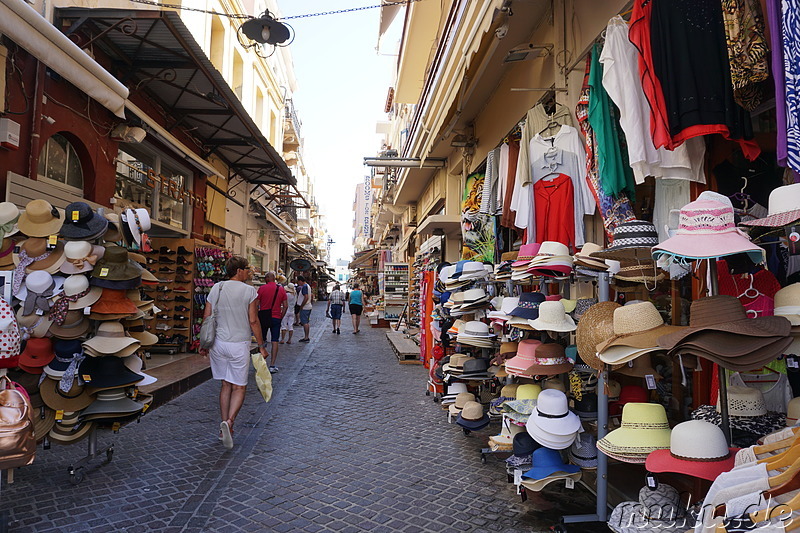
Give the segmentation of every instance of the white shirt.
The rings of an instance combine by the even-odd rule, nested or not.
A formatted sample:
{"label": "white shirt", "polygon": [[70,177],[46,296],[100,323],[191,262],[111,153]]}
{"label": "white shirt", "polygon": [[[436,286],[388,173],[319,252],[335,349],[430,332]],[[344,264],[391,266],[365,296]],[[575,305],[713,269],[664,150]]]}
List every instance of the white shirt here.
{"label": "white shirt", "polygon": [[252,334],[250,326],[249,307],[252,302],[257,299],[257,291],[253,286],[234,280],[227,280],[214,285],[209,294],[208,300],[212,305],[212,310],[216,318],[216,339],[226,342],[250,342]]}
{"label": "white shirt", "polygon": [[[599,60],[603,65],[603,86],[620,111],[620,125],[625,135],[630,164],[637,184],[643,183],[646,176],[694,180],[705,184],[705,178],[702,172],[698,172],[698,164],[701,171],[705,144],[702,139],[696,139],[691,143],[687,142],[672,151],[662,148],[656,149],[653,143],[650,127],[650,108],[642,87],[638,66],[638,52],[628,37],[629,26],[622,17],[616,16],[609,21],[606,31],[606,40]],[[695,153],[702,145],[702,154]],[[692,149],[688,148],[686,144],[692,144]]]}

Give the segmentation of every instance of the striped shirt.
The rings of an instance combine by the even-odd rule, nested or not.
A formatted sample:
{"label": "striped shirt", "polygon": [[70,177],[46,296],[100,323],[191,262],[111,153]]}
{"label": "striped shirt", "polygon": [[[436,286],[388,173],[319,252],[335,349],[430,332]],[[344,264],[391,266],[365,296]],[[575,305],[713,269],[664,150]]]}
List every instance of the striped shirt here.
{"label": "striped shirt", "polygon": [[329,300],[332,305],[344,305],[345,301],[345,297],[343,292],[339,290],[335,290],[330,293]]}

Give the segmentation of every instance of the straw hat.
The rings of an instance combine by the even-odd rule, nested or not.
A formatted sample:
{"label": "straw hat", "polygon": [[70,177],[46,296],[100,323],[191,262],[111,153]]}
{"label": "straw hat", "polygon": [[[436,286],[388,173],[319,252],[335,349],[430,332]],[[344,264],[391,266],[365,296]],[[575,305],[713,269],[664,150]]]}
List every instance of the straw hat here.
{"label": "straw hat", "polygon": [[18,228],[17,223],[20,216],[20,211],[14,203],[10,202],[0,202],[0,240],[10,237],[18,232]]}
{"label": "straw hat", "polygon": [[542,243],[536,257],[530,262],[526,271],[535,276],[540,276],[555,277],[568,275],[572,271],[573,259],[567,246],[559,242],[550,241],[546,241]]}
{"label": "straw hat", "polygon": [[605,365],[597,355],[597,346],[613,336],[613,325],[614,311],[622,306],[615,302],[608,301],[598,303],[590,307],[583,315],[576,329],[576,342],[579,356],[587,365],[596,370],[602,370]]}
{"label": "straw hat", "polygon": [[774,303],[775,307],[774,312],[775,316],[782,316],[789,320],[792,326],[800,326],[800,282],[787,286],[777,291],[774,297]]}
{"label": "straw hat", "polygon": [[73,444],[85,438],[92,430],[95,426],[93,422],[79,422],[79,412],[65,412],[60,423],[54,425],[48,435],[50,441],[59,444]]}
{"label": "straw hat", "polygon": [[[730,333],[712,331],[693,335],[670,351],[670,355],[692,356],[701,357],[713,362],[727,369],[737,371],[749,371],[759,368],[772,361],[784,353],[792,343],[793,337],[746,337]],[[732,354],[739,350],[747,354],[738,356]]]}
{"label": "straw hat", "polygon": [[505,365],[506,371],[512,374],[524,373],[527,368],[534,364],[535,358],[535,353],[538,346],[542,344],[540,341],[533,339],[525,339],[519,342],[516,355],[506,361]]}
{"label": "straw hat", "polygon": [[593,252],[589,255],[594,258],[619,260],[630,259],[651,260],[651,247],[658,245],[658,232],[652,223],[640,220],[619,223],[613,230],[613,245],[604,250]]}
{"label": "straw hat", "polygon": [[485,414],[481,404],[475,401],[467,401],[457,418],[456,423],[465,428],[471,430],[477,430],[486,427],[489,423],[489,418],[487,414]]}
{"label": "straw hat", "polygon": [[742,223],[745,225],[753,226],[776,227],[785,226],[800,219],[800,187],[799,183],[792,184],[778,187],[770,192],[768,204],[768,216],[764,218],[752,220]]}
{"label": "straw hat", "polygon": [[690,420],[676,425],[672,430],[669,449],[656,450],[649,454],[645,462],[648,472],[670,472],[679,473],[712,481],[716,479],[721,473],[729,471],[734,467],[735,454],[738,448],[729,448],[724,434],[721,428],[708,422],[699,420]]}
{"label": "straw hat", "polygon": [[103,322],[98,328],[95,336],[83,343],[83,347],[103,355],[114,355],[119,353],[129,347],[135,346],[137,350],[140,346],[139,341],[126,335],[122,324],[118,322],[110,321],[108,322]]}
{"label": "straw hat", "polygon": [[86,389],[84,385],[80,385],[77,379],[73,380],[72,387],[66,392],[62,391],[60,387],[61,382],[48,376],[44,380],[41,384],[39,390],[45,404],[52,409],[56,410],[71,411],[79,411],[91,404],[94,399]]}
{"label": "straw hat", "polygon": [[38,199],[30,202],[26,205],[25,212],[20,215],[18,222],[18,226],[19,230],[29,237],[49,237],[47,236],[58,234],[64,222],[64,214],[63,210],[55,208],[48,202],[44,200]]}
{"label": "straw hat", "polygon": [[461,392],[456,395],[454,403],[449,407],[449,411],[451,415],[455,416],[459,414],[464,407],[467,402],[477,400],[473,393],[466,392]]}
{"label": "straw hat", "polygon": [[55,424],[55,411],[46,406],[42,405],[33,408],[34,431],[34,435],[37,441],[38,442],[44,439]]}
{"label": "straw hat", "polygon": [[61,272],[68,274],[75,274],[88,272],[92,270],[95,264],[105,254],[105,248],[101,246],[93,245],[86,241],[70,241],[64,244],[64,253],[65,261],[60,267]]}
{"label": "straw hat", "polygon": [[27,316],[23,315],[23,309],[19,307],[16,313],[16,318],[20,333],[22,339],[41,338],[46,336],[52,324],[52,320],[48,314],[41,315],[33,314]]}
{"label": "straw hat", "polygon": [[[36,271],[45,271],[51,274],[57,273],[65,260],[64,253],[64,243],[59,241],[54,249],[48,251],[47,247],[48,243],[47,239],[41,238],[30,238],[20,243],[20,251],[25,251],[28,257],[32,258],[41,256],[47,254],[45,258],[30,264],[26,267],[26,272],[29,273]],[[19,265],[20,261],[19,254],[13,253],[13,261],[15,265]]]}
{"label": "straw hat", "polygon": [[[663,350],[658,345],[658,338],[664,335],[685,329],[679,326],[671,326],[665,325],[660,313],[651,302],[642,302],[615,308],[613,322],[614,336],[598,345],[597,349],[599,358],[607,364],[621,364],[650,351]],[[614,347],[630,347],[638,350],[629,350],[626,356],[624,350],[615,352],[609,349]]]}
{"label": "straw hat", "polygon": [[539,243],[529,243],[521,246],[516,259],[511,266],[513,270],[520,270],[524,271],[536,256],[541,246]]}
{"label": "straw hat", "polygon": [[641,403],[627,403],[623,409],[621,427],[609,433],[597,443],[597,447],[604,453],[609,452],[618,457],[627,458],[626,462],[643,462],[647,455],[656,449],[668,449],[670,445],[670,429],[665,409],[661,404]]}
{"label": "straw hat", "polygon": [[651,363],[650,356],[648,351],[643,351],[640,353],[636,353],[633,358],[621,367],[614,370],[616,373],[633,377],[644,378],[649,375],[651,375],[657,380],[663,379],[661,375],[654,369]]}
{"label": "straw hat", "polygon": [[617,280],[633,283],[650,283],[662,281],[665,277],[665,273],[657,269],[655,261],[651,260],[628,261],[624,260],[620,262],[620,269],[612,276]]}
{"label": "straw hat", "polygon": [[617,533],[635,533],[650,532],[677,533],[692,530],[695,522],[694,518],[686,516],[684,511],[685,507],[677,490],[673,487],[663,483],[659,483],[656,489],[652,490],[646,486],[640,489],[638,502],[628,501],[621,503],[614,508],[608,520],[608,528]]}
{"label": "straw hat", "polygon": [[81,201],[68,204],[65,210],[65,219],[60,231],[60,235],[67,240],[93,240],[98,238],[106,233],[108,225],[108,220],[102,216],[95,213],[89,205]]}
{"label": "straw hat", "polygon": [[566,358],[564,346],[556,343],[549,343],[547,344],[539,344],[535,349],[535,353],[532,364],[522,373],[528,375],[545,375],[550,376],[568,372],[574,367],[573,363]]}
{"label": "straw hat", "polygon": [[559,301],[545,301],[540,304],[539,309],[538,317],[529,323],[535,329],[541,331],[549,331],[564,332],[575,331],[577,326],[572,318],[567,314],[563,304]]}
{"label": "straw hat", "polygon": [[[767,414],[767,409],[762,392],[758,389],[750,387],[734,386],[729,386],[727,390],[727,396],[728,412],[730,416],[747,417],[759,417]],[[719,397],[718,395],[716,405],[716,410],[720,413]]]}
{"label": "straw hat", "polygon": [[143,319],[139,318],[132,320],[126,320],[124,323],[125,328],[129,336],[139,341],[141,346],[151,346],[158,343],[158,337],[155,335],[145,330]]}
{"label": "straw hat", "polygon": [[581,267],[595,270],[604,271],[608,269],[608,265],[602,260],[591,256],[592,253],[603,251],[602,247],[594,243],[588,242],[584,244],[581,250],[574,255],[574,263],[576,267]]}

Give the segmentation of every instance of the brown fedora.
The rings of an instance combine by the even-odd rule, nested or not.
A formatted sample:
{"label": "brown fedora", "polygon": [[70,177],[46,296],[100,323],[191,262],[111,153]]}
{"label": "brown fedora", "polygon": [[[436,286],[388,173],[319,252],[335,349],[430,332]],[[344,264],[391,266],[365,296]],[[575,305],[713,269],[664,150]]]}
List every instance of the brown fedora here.
{"label": "brown fedora", "polygon": [[597,346],[614,336],[613,330],[614,311],[622,305],[615,302],[607,301],[592,305],[582,316],[576,330],[576,343],[579,355],[584,362],[595,370],[602,370],[605,364],[597,357]]}
{"label": "brown fedora", "polygon": [[663,336],[659,338],[659,346],[670,350],[678,345],[688,336],[700,331],[719,331],[735,333],[742,336],[761,337],[786,337],[790,335],[791,325],[787,318],[775,316],[749,318],[741,302],[733,296],[719,295],[693,301],[690,308],[690,326],[679,331]]}

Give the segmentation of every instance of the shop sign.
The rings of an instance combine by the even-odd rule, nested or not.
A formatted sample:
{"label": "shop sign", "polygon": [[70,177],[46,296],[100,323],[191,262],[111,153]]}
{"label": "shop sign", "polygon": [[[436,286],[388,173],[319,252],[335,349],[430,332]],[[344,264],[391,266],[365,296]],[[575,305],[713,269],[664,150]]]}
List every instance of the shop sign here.
{"label": "shop sign", "polygon": [[365,176],[364,181],[362,224],[362,235],[369,238],[371,231],[371,219],[370,215],[371,209],[372,189],[370,176]]}

